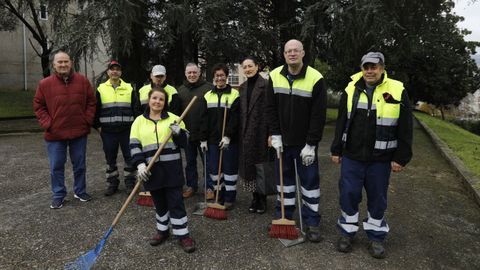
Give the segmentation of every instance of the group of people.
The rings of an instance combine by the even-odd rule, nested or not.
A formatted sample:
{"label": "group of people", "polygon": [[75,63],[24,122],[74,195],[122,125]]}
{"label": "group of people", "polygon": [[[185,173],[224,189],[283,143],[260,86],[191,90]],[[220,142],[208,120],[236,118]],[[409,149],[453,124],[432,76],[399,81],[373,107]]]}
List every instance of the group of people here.
{"label": "group of people", "polygon": [[[192,62],[185,66],[185,82],[177,90],[166,83],[166,68],[161,65],[153,66],[150,76],[151,83],[142,87],[137,94],[130,85],[121,79],[121,65],[116,60],[109,63],[107,71],[108,80],[100,85],[95,94],[86,77],[72,71],[72,62],[67,52],[59,51],[51,55],[54,74],[40,81],[34,100],[34,109],[41,126],[45,129],[45,139],[50,163],[53,198],[51,209],[62,208],[66,194],[64,168],[68,146],[74,173],[74,197],[82,201],[91,200],[85,189],[85,159],[87,135],[92,125],[100,132],[107,165],[106,176],[108,184],[105,195],[110,196],[118,192],[119,180],[116,159],[119,146],[125,159],[124,174],[126,192],[131,193],[137,177],[142,182],[145,190],[150,192],[156,211],[156,233],[149,243],[154,246],[162,244],[170,236],[170,229],[186,252],[194,252],[195,244],[189,233],[184,199],[192,196],[198,189],[197,155],[206,164],[205,195],[208,200],[217,199],[228,211],[234,207],[237,193],[237,178],[243,179],[244,189],[252,194],[252,201],[248,209],[250,213],[264,213],[266,209],[266,195],[258,191],[257,183],[261,177],[257,165],[268,161],[268,147],[274,147],[276,154],[275,158],[277,191],[284,194],[282,203],[277,195],[275,218],[282,218],[282,207],[286,219],[294,220],[296,183],[297,173],[300,180],[302,219],[306,225],[306,238],[312,242],[320,242],[320,182],[317,149],[322,137],[326,118],[327,96],[325,81],[321,73],[303,62],[305,52],[300,41],[293,39],[284,45],[285,64],[271,71],[267,80],[261,76],[258,62],[252,57],[247,57],[240,63],[247,80],[237,90],[227,83],[229,68],[221,62],[212,67],[213,84],[203,80],[198,66]],[[360,64],[361,71],[353,75],[340,100],[335,135],[331,148],[331,159],[336,164],[342,164],[339,182],[341,214],[337,223],[340,234],[337,244],[339,252],[351,252],[355,234],[359,228],[359,204],[362,198],[362,188],[366,189],[368,213],[362,225],[369,239],[368,250],[372,257],[381,258],[385,256],[384,242],[389,229],[385,217],[390,171],[399,172],[410,161],[412,154],[412,117],[408,96],[401,82],[387,77],[384,54],[377,52],[370,52],[362,57]],[[178,118],[194,96],[199,98],[182,121]],[[163,141],[165,146],[156,160],[151,160]],[[181,147],[185,151],[186,167],[182,166]],[[280,171],[283,176],[283,186],[278,181]]]}

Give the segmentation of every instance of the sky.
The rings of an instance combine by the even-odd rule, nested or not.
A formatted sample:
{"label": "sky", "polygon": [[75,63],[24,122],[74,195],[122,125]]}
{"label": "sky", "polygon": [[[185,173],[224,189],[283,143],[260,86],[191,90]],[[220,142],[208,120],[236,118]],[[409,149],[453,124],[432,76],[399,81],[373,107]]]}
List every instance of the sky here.
{"label": "sky", "polygon": [[[464,28],[469,30],[473,33],[465,37],[465,40],[472,41],[480,41],[480,0],[473,1],[471,0],[455,0],[455,7],[453,11],[458,15],[464,17],[464,21],[457,24],[460,28]],[[477,54],[473,56],[479,66],[480,64],[480,48],[477,48]]]}

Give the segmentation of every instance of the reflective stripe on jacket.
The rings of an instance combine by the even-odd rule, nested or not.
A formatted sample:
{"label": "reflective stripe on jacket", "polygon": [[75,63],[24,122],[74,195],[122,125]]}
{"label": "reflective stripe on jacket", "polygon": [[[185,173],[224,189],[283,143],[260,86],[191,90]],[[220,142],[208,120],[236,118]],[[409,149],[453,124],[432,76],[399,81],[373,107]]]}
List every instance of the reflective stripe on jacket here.
{"label": "reflective stripe on jacket", "polygon": [[[142,106],[143,106],[147,105],[148,101],[148,94],[152,88],[151,84],[146,84],[148,85],[144,85],[139,91],[139,98]],[[173,95],[177,94],[177,90],[172,86],[167,84],[163,87],[167,93],[168,97],[168,102],[169,106],[171,104]]]}
{"label": "reflective stripe on jacket", "polygon": [[270,74],[270,78],[272,79],[273,87],[274,94],[284,94],[310,98],[312,95],[314,85],[324,77],[318,71],[310,67],[307,67],[305,77],[301,79],[295,80],[291,86],[287,78],[280,73],[283,67],[284,66],[280,66],[273,70]]}
{"label": "reflective stripe on jacket", "polygon": [[385,71],[383,81],[374,89],[371,104],[369,104],[368,98],[364,89],[359,89],[356,85],[358,81],[362,79],[362,73],[360,72],[351,76],[352,80],[348,85],[345,90],[347,94],[347,124],[342,136],[342,140],[345,144],[348,140],[347,136],[350,123],[353,118],[355,113],[359,110],[367,111],[367,117],[371,114],[376,114],[376,124],[375,137],[374,152],[386,152],[394,151],[397,147],[397,127],[400,114],[400,110],[402,95],[404,87],[401,82],[388,78]]}
{"label": "reflective stripe on jacket", "polygon": [[276,68],[270,74],[269,90],[267,92],[267,106],[266,111],[270,135],[282,135],[283,144],[289,146],[302,146],[306,143],[313,145],[317,145],[322,138],[326,112],[326,91],[322,74],[313,68],[306,65],[303,66],[299,74],[292,76],[288,74],[288,66],[284,65]]}
{"label": "reflective stripe on jacket", "polygon": [[127,127],[129,128],[134,119],[134,112],[132,108],[132,101],[133,89],[131,85],[120,79],[120,84],[115,90],[109,79],[100,85],[97,89],[100,98],[101,108],[98,120],[102,127],[110,128],[117,127]]}
{"label": "reflective stripe on jacket", "polygon": [[207,140],[209,144],[218,144],[221,139],[224,111],[226,104],[227,106],[227,115],[225,132],[225,136],[229,137],[232,143],[236,142],[238,136],[239,120],[239,91],[228,85],[223,89],[217,89],[216,87],[205,94],[202,102],[204,102],[203,107],[204,112],[202,114],[201,136],[201,140]]}
{"label": "reflective stripe on jacket", "polygon": [[[158,149],[170,131],[169,127],[174,121],[179,123],[179,116],[169,112],[163,113],[161,119],[156,121],[148,118],[148,114],[141,115],[135,119],[130,132],[130,149],[134,167],[141,163],[149,164]],[[164,187],[182,186],[184,182],[183,171],[180,150],[180,146],[175,142],[177,138],[171,137],[167,142],[160,155],[154,162],[151,172],[152,174],[149,181],[145,182],[144,185],[146,190],[155,190]],[[186,143],[185,125],[182,121],[180,124],[182,131],[178,137]]]}

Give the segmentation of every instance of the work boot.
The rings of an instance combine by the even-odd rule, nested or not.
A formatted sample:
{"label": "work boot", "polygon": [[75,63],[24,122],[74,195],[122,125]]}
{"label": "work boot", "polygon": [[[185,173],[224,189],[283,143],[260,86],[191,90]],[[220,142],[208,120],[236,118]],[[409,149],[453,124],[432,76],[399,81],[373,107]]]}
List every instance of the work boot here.
{"label": "work boot", "polygon": [[311,242],[316,243],[320,242],[322,239],[320,235],[320,231],[318,226],[307,226],[307,230],[306,235],[307,239]]}
{"label": "work boot", "polygon": [[352,251],[352,246],[353,238],[348,236],[343,235],[338,239],[337,244],[337,250],[344,253],[348,253]]}
{"label": "work boot", "polygon": [[152,246],[157,246],[163,243],[168,239],[169,235],[168,233],[164,234],[159,232],[157,232],[151,240],[150,238],[149,244]]}
{"label": "work boot", "polygon": [[189,198],[193,196],[195,192],[194,191],[192,187],[187,187],[183,192],[183,198]]}
{"label": "work boot", "polygon": [[256,211],[258,214],[262,214],[265,213],[266,209],[266,195],[258,194],[257,197],[257,207]]}
{"label": "work boot", "polygon": [[255,191],[253,194],[252,192],[253,198],[251,202],[251,205],[249,206],[249,210],[248,208],[249,213],[255,213],[257,210],[257,205],[258,195]]}
{"label": "work boot", "polygon": [[108,186],[107,190],[104,193],[105,196],[110,196],[114,194],[118,191],[118,186]]}
{"label": "work boot", "polygon": [[370,255],[374,258],[378,259],[382,259],[385,258],[385,250],[383,244],[383,242],[375,241],[370,241],[368,245],[368,251]]}
{"label": "work boot", "polygon": [[185,252],[190,253],[194,252],[196,248],[195,247],[195,243],[193,239],[189,236],[188,236],[179,240],[179,243]]}

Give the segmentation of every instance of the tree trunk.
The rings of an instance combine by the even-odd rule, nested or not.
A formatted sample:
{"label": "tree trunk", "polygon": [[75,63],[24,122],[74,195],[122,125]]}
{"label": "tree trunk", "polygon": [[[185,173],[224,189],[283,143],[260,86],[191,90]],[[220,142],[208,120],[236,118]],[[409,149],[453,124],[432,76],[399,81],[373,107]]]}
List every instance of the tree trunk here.
{"label": "tree trunk", "polygon": [[45,78],[49,76],[50,76],[50,63],[49,58],[51,51],[51,49],[47,49],[45,46],[41,46],[43,47],[43,51],[40,57],[41,57],[41,62],[43,77]]}
{"label": "tree trunk", "polygon": [[444,111],[444,106],[442,105],[443,106],[439,106],[439,108],[441,115],[441,119],[444,120],[445,120]]}

